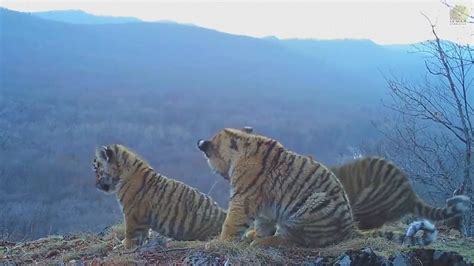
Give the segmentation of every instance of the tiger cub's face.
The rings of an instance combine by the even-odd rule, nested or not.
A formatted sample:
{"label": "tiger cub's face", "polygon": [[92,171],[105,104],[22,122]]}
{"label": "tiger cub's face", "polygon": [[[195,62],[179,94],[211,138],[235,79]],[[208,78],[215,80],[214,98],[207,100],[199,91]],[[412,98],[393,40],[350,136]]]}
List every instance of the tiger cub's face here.
{"label": "tiger cub's face", "polygon": [[110,146],[102,146],[101,148],[97,148],[95,153],[95,157],[93,163],[93,169],[95,173],[96,177],[96,186],[98,189],[107,193],[113,193],[117,190],[118,184],[120,181],[120,174],[119,167],[117,163],[115,154],[113,150]]}
{"label": "tiger cub's face", "polygon": [[[199,139],[197,143],[198,149],[202,151],[207,159],[210,168],[220,175],[229,181],[230,172],[232,163],[232,159],[236,157],[234,156],[239,153],[240,140],[232,136],[228,131],[234,131],[237,129],[223,129],[216,134],[212,139],[208,140]],[[250,127],[246,127],[239,130],[249,134],[252,133],[252,129]]]}

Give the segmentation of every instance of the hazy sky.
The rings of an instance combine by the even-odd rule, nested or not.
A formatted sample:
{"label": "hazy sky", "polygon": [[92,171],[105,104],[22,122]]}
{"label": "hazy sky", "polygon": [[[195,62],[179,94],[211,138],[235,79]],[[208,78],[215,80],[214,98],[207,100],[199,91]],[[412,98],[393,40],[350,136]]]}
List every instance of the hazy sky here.
{"label": "hazy sky", "polygon": [[[119,16],[134,16],[146,21],[165,20],[170,20],[182,23],[189,23],[230,33],[259,37],[272,35],[283,38],[345,39],[343,38],[370,39],[381,44],[401,44],[418,42],[431,38],[431,29],[426,19],[421,15],[421,11],[431,18],[436,23],[440,37],[454,41],[465,43],[473,43],[473,34],[474,24],[460,25],[451,25],[449,17],[449,9],[439,1],[320,1],[303,1],[295,2],[283,1],[275,2],[262,0],[258,1],[222,1],[218,2],[206,1],[152,1],[148,0],[134,1],[90,0],[81,1],[1,0],[0,6],[20,11],[40,11],[51,10],[80,9],[93,14]],[[450,5],[461,4],[467,6],[472,13],[472,1],[447,0]]]}

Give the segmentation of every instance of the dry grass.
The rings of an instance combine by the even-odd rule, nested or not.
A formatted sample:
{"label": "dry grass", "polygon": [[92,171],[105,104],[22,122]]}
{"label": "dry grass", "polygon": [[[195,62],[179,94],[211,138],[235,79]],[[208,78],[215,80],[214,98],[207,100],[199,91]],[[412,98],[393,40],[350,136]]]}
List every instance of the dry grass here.
{"label": "dry grass", "polygon": [[[121,240],[123,236],[123,227],[119,225],[111,228],[102,235],[87,234],[70,236],[53,236],[23,243],[14,243],[0,242],[0,262],[9,262],[20,264],[39,262],[43,264],[84,262],[95,263],[133,264],[141,262],[171,264],[213,264],[222,265],[226,263],[237,264],[300,264],[306,262],[313,262],[319,257],[326,257],[331,263],[347,251],[368,248],[372,249],[376,254],[388,257],[410,249],[406,247],[382,238],[360,238],[340,243],[335,246],[319,249],[312,249],[296,248],[290,249],[256,248],[244,243],[235,243],[212,240],[207,242],[193,241],[170,241],[163,245],[158,244],[154,241],[140,249],[135,251],[125,251],[121,246]],[[474,261],[474,239],[461,239],[447,232],[441,232],[439,239],[430,248],[448,251],[454,251],[459,253],[468,260]],[[403,227],[396,225],[386,228],[389,230],[402,232]]]}

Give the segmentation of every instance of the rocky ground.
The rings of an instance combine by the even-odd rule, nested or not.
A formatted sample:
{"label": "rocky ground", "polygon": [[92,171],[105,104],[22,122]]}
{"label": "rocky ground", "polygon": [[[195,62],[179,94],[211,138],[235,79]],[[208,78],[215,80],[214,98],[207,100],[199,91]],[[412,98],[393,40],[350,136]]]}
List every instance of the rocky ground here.
{"label": "rocky ground", "polygon": [[[123,237],[123,228],[119,225],[110,228],[99,234],[86,234],[62,236],[52,236],[32,241],[14,243],[6,241],[0,241],[0,264],[59,264],[63,263],[72,264],[136,264],[148,263],[157,264],[207,264],[222,265],[241,264],[245,265],[254,264],[290,264],[323,265],[331,264],[346,265],[473,265],[474,259],[474,238],[459,238],[454,232],[441,230],[440,235],[435,243],[425,248],[403,246],[380,238],[356,239],[323,249],[295,249],[251,248],[243,243],[229,243],[212,240],[208,242],[190,241],[186,242],[178,241],[167,241],[161,237],[156,237],[139,250],[125,251],[120,244]],[[402,227],[391,226],[390,230],[402,231]]]}

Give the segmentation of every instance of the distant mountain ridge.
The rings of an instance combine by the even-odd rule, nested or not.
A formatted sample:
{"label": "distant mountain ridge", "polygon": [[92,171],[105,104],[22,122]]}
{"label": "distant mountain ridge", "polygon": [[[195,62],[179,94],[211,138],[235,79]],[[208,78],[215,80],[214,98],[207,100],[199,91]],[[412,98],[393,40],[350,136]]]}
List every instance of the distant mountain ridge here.
{"label": "distant mountain ridge", "polygon": [[[145,21],[135,17],[123,16],[107,16],[90,14],[82,10],[53,10],[55,11],[31,12],[31,14],[39,17],[45,19],[75,24],[109,24],[120,23],[143,22]],[[326,40],[318,39],[281,39],[275,36],[267,36],[262,38],[263,39],[277,42],[282,41],[293,44],[298,43],[303,46],[305,46],[313,42],[324,43],[328,46],[334,45],[338,45],[343,48],[350,47],[354,45],[367,45],[383,47],[400,50],[406,50],[410,48],[410,45],[376,45],[373,41],[366,39],[357,40],[353,39]],[[191,24],[184,24],[166,20],[155,21],[157,22],[166,23],[173,23],[191,26],[196,26]]]}
{"label": "distant mountain ridge", "polygon": [[123,17],[107,16],[95,15],[87,13],[81,10],[60,10],[56,11],[32,12],[31,14],[38,17],[45,19],[61,22],[77,24],[105,24],[124,23],[143,22],[139,19],[134,17]]}
{"label": "distant mountain ridge", "polygon": [[[174,23],[144,22],[132,17],[116,17],[96,16],[78,10],[37,12],[30,14],[1,9],[4,24],[9,26],[5,31],[5,49],[33,48],[28,44],[36,42],[56,46],[55,38],[71,44],[67,53],[62,46],[35,55],[45,58],[44,64],[48,64],[47,54],[54,54],[64,62],[76,54],[80,57],[69,69],[81,68],[81,62],[92,56],[97,59],[103,57],[111,58],[125,63],[113,65],[115,70],[134,65],[141,68],[144,73],[162,73],[161,81],[172,79],[174,86],[184,81],[173,79],[179,72],[193,73],[194,78],[201,80],[206,87],[214,87],[215,78],[208,76],[223,72],[219,77],[230,80],[236,78],[231,84],[245,84],[256,83],[250,87],[290,87],[304,89],[329,87],[335,85],[343,87],[366,80],[378,80],[374,86],[383,85],[379,69],[390,67],[403,70],[412,69],[418,66],[413,57],[404,51],[387,49],[370,41],[348,40],[282,40],[275,38],[255,38],[224,33],[199,27]],[[29,33],[19,39],[17,44],[10,38],[18,35],[23,31]],[[54,21],[69,22],[71,26],[50,23]],[[175,73],[155,72],[163,67]],[[129,50],[133,48],[133,54],[122,54]],[[50,39],[44,39],[40,33],[44,33]],[[88,28],[81,27],[82,24],[90,24]],[[152,62],[153,57],[161,60]],[[94,72],[99,73],[106,68]],[[312,76],[311,71],[318,74]],[[340,91],[348,92],[340,87]],[[33,28],[39,30],[34,33]],[[291,83],[287,80],[291,76]],[[97,53],[90,49],[102,52]],[[194,82],[192,86],[200,83]]]}
{"label": "distant mountain ridge", "polygon": [[[379,45],[370,40],[366,39],[357,40],[353,39],[328,40],[314,39],[280,39],[274,36],[268,36],[259,39],[287,48],[305,57],[310,57],[324,65],[334,65],[335,61],[340,69],[348,73],[354,73],[358,76],[365,76],[365,78],[372,78],[372,75],[367,75],[368,71],[374,71],[378,72],[382,69],[388,69],[397,70],[398,65],[403,65],[401,69],[408,72],[412,72],[420,67],[420,61],[413,54],[409,55],[407,52],[413,50],[412,45]],[[61,11],[33,12],[32,15],[45,19],[75,24],[110,24],[133,23],[147,23],[135,17],[121,17],[101,16],[90,14],[81,10],[63,10]],[[181,24],[170,21],[158,21],[155,23],[169,23],[179,25],[185,27],[194,27],[204,29],[198,26],[187,24]],[[380,74],[378,78],[382,78]]]}

